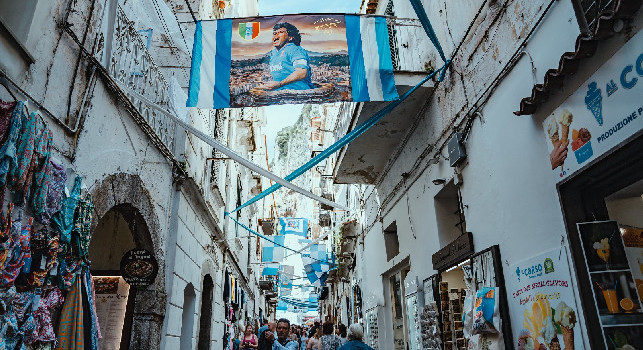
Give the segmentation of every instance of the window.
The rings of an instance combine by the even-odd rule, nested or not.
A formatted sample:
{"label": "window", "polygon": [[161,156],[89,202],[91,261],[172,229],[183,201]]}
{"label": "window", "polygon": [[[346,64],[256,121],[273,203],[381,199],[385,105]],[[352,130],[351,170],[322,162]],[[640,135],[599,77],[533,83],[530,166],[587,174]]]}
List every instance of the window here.
{"label": "window", "polygon": [[387,261],[389,261],[393,258],[399,254],[399,244],[397,232],[397,226],[394,220],[384,231],[384,237],[386,253],[387,257]]}
{"label": "window", "polygon": [[38,2],[38,0],[23,0],[19,1],[11,0],[0,0],[0,30],[3,35],[9,34],[15,41],[22,50],[29,58],[33,63],[33,58],[27,53],[26,46],[27,40]]}
{"label": "window", "polygon": [[194,323],[195,301],[196,296],[194,288],[192,284],[188,284],[184,290],[184,299],[182,315],[182,321],[180,341],[180,350],[188,350],[192,349],[192,344]]}
{"label": "window", "polygon": [[462,209],[462,205],[458,189],[451,180],[442,188],[434,198],[435,208],[438,230],[438,235],[441,248],[452,242],[466,231],[466,227],[464,215]]}

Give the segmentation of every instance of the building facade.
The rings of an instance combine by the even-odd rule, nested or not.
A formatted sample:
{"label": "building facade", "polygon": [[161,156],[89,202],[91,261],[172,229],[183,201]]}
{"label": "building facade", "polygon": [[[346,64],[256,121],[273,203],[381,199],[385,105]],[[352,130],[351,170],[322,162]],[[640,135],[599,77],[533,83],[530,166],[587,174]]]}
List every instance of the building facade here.
{"label": "building facade", "polygon": [[[239,326],[258,323],[261,317],[267,317],[266,298],[259,288],[258,239],[238,228],[223,214],[253,196],[258,182],[249,172],[213,150],[207,143],[182,129],[172,118],[183,119],[248,159],[265,157],[264,140],[255,139],[265,125],[263,111],[255,109],[221,110],[188,110],[184,107],[188,83],[193,31],[196,20],[257,14],[257,1],[165,1],[149,0],[35,1],[24,2],[2,1],[0,41],[0,98],[4,101],[24,101],[25,111],[40,116],[44,130],[52,131],[51,160],[65,170],[67,188],[71,191],[76,177],[80,179],[79,189],[82,196],[91,195],[94,207],[87,263],[94,277],[115,281],[119,287],[112,292],[119,301],[113,303],[104,290],[97,290],[97,300],[110,303],[110,309],[98,308],[97,318],[110,321],[102,324],[102,345],[133,349],[207,349],[224,347]],[[122,279],[121,258],[133,249],[146,250],[158,267],[158,272],[146,287],[129,287]],[[259,210],[256,205],[234,217],[256,230]],[[3,213],[12,197],[8,194]],[[25,215],[30,214],[30,207],[24,206]]]}
{"label": "building facade", "polygon": [[[346,248],[345,263],[339,258],[341,276],[329,279],[330,296],[320,307],[345,324],[358,320],[364,323],[370,346],[381,349],[456,348],[490,346],[494,348],[529,348],[529,344],[555,348],[556,343],[594,349],[613,348],[641,342],[640,307],[630,307],[629,301],[640,305],[641,276],[636,260],[640,254],[641,200],[641,138],[640,101],[641,25],[640,2],[558,1],[518,2],[514,1],[422,2],[447,57],[452,60],[444,81],[426,84],[365,134],[338,153],[333,182],[365,189],[364,199],[358,207],[357,234],[346,234],[347,242],[354,242],[354,251]],[[395,16],[389,29],[398,92],[413,86],[416,76],[438,68],[444,64],[431,44],[418,45],[419,37],[427,38],[418,23],[404,18],[417,18],[409,2],[401,0],[363,1],[362,12]],[[480,326],[466,325],[472,299],[489,298],[499,305],[497,313],[485,318],[494,330],[479,332]],[[336,133],[342,136],[382,107],[363,104],[347,109],[337,122]],[[535,309],[554,315],[553,321],[533,320]],[[555,321],[555,313],[562,310],[576,317]],[[561,321],[572,330],[545,331],[547,327],[560,327]],[[604,255],[610,243],[615,255]]]}

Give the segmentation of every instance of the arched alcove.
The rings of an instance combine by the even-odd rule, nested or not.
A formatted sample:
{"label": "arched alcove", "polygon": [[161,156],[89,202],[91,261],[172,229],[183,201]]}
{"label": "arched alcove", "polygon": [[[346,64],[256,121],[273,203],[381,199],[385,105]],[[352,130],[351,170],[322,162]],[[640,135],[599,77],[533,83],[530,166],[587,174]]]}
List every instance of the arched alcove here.
{"label": "arched alcove", "polygon": [[206,274],[203,279],[202,293],[200,315],[198,343],[197,350],[210,350],[211,345],[212,314],[214,291],[214,283],[210,274]]}
{"label": "arched alcove", "polygon": [[92,225],[92,240],[90,246],[90,258],[93,272],[109,275],[119,275],[120,261],[124,253],[133,248],[142,248],[152,252],[158,263],[159,269],[155,282],[143,290],[130,290],[120,349],[160,349],[161,331],[165,314],[166,297],[165,290],[165,265],[164,240],[151,196],[140,176],[132,174],[119,173],[110,175],[94,187],[92,194],[95,207]]}
{"label": "arched alcove", "polygon": [[192,350],[192,345],[194,326],[195,302],[196,296],[194,288],[192,284],[188,283],[184,290],[184,298],[182,316],[182,320],[180,342],[180,350]]}

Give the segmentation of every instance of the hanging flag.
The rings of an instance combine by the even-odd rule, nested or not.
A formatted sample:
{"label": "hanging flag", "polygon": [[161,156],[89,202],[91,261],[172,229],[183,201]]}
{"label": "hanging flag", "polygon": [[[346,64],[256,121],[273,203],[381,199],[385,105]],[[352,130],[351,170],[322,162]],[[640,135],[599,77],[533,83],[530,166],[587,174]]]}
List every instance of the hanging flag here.
{"label": "hanging flag", "polygon": [[308,228],[308,219],[302,218],[279,218],[280,222],[281,232],[282,235],[289,234],[293,234],[305,237],[307,236]]}
{"label": "hanging flag", "polygon": [[[318,257],[313,257],[312,254],[312,246],[311,248],[311,254],[302,254],[302,260],[304,264],[304,269],[307,277],[309,281],[313,286],[317,287],[321,287],[325,282],[328,276],[328,271],[331,269],[326,259],[324,260],[316,258],[321,257],[321,253],[317,252],[317,256]],[[325,249],[324,247],[323,254],[326,255]]]}
{"label": "hanging flag", "polygon": [[283,300],[279,299],[278,302],[276,309],[276,310],[281,311],[287,311],[288,309],[288,305]]}
{"label": "hanging flag", "polygon": [[315,244],[310,246],[310,257],[314,259],[326,262],[328,261],[328,256],[325,244]]}
{"label": "hanging flag", "polygon": [[280,264],[278,263],[269,263],[264,265],[262,272],[262,276],[274,276],[278,275]]}
{"label": "hanging flag", "polygon": [[280,104],[322,103],[345,101],[390,101],[398,98],[395,85],[386,17],[320,14],[316,15],[292,15],[237,19],[224,19],[209,21],[197,21],[195,30],[189,92],[187,107],[212,108],[247,107]]}
{"label": "hanging flag", "polygon": [[283,248],[285,240],[285,236],[280,236],[278,235],[271,238],[275,243],[265,240],[263,243],[262,257],[261,262],[279,262],[283,261],[285,249]]}
{"label": "hanging flag", "polygon": [[[279,286],[282,291],[287,291],[288,295],[292,291],[293,285],[292,279],[294,274],[294,267],[289,265],[282,265],[281,270],[279,274]],[[286,293],[282,295],[287,295]]]}

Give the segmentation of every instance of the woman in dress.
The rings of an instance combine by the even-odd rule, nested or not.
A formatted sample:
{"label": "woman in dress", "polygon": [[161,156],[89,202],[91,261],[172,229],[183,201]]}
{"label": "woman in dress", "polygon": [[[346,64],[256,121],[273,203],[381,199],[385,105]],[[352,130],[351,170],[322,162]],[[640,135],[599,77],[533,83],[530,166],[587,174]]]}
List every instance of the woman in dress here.
{"label": "woman in dress", "polygon": [[246,325],[245,331],[241,340],[240,350],[241,349],[257,349],[258,347],[258,340],[257,336],[253,333],[253,327],[251,324],[247,324],[249,325]]}

